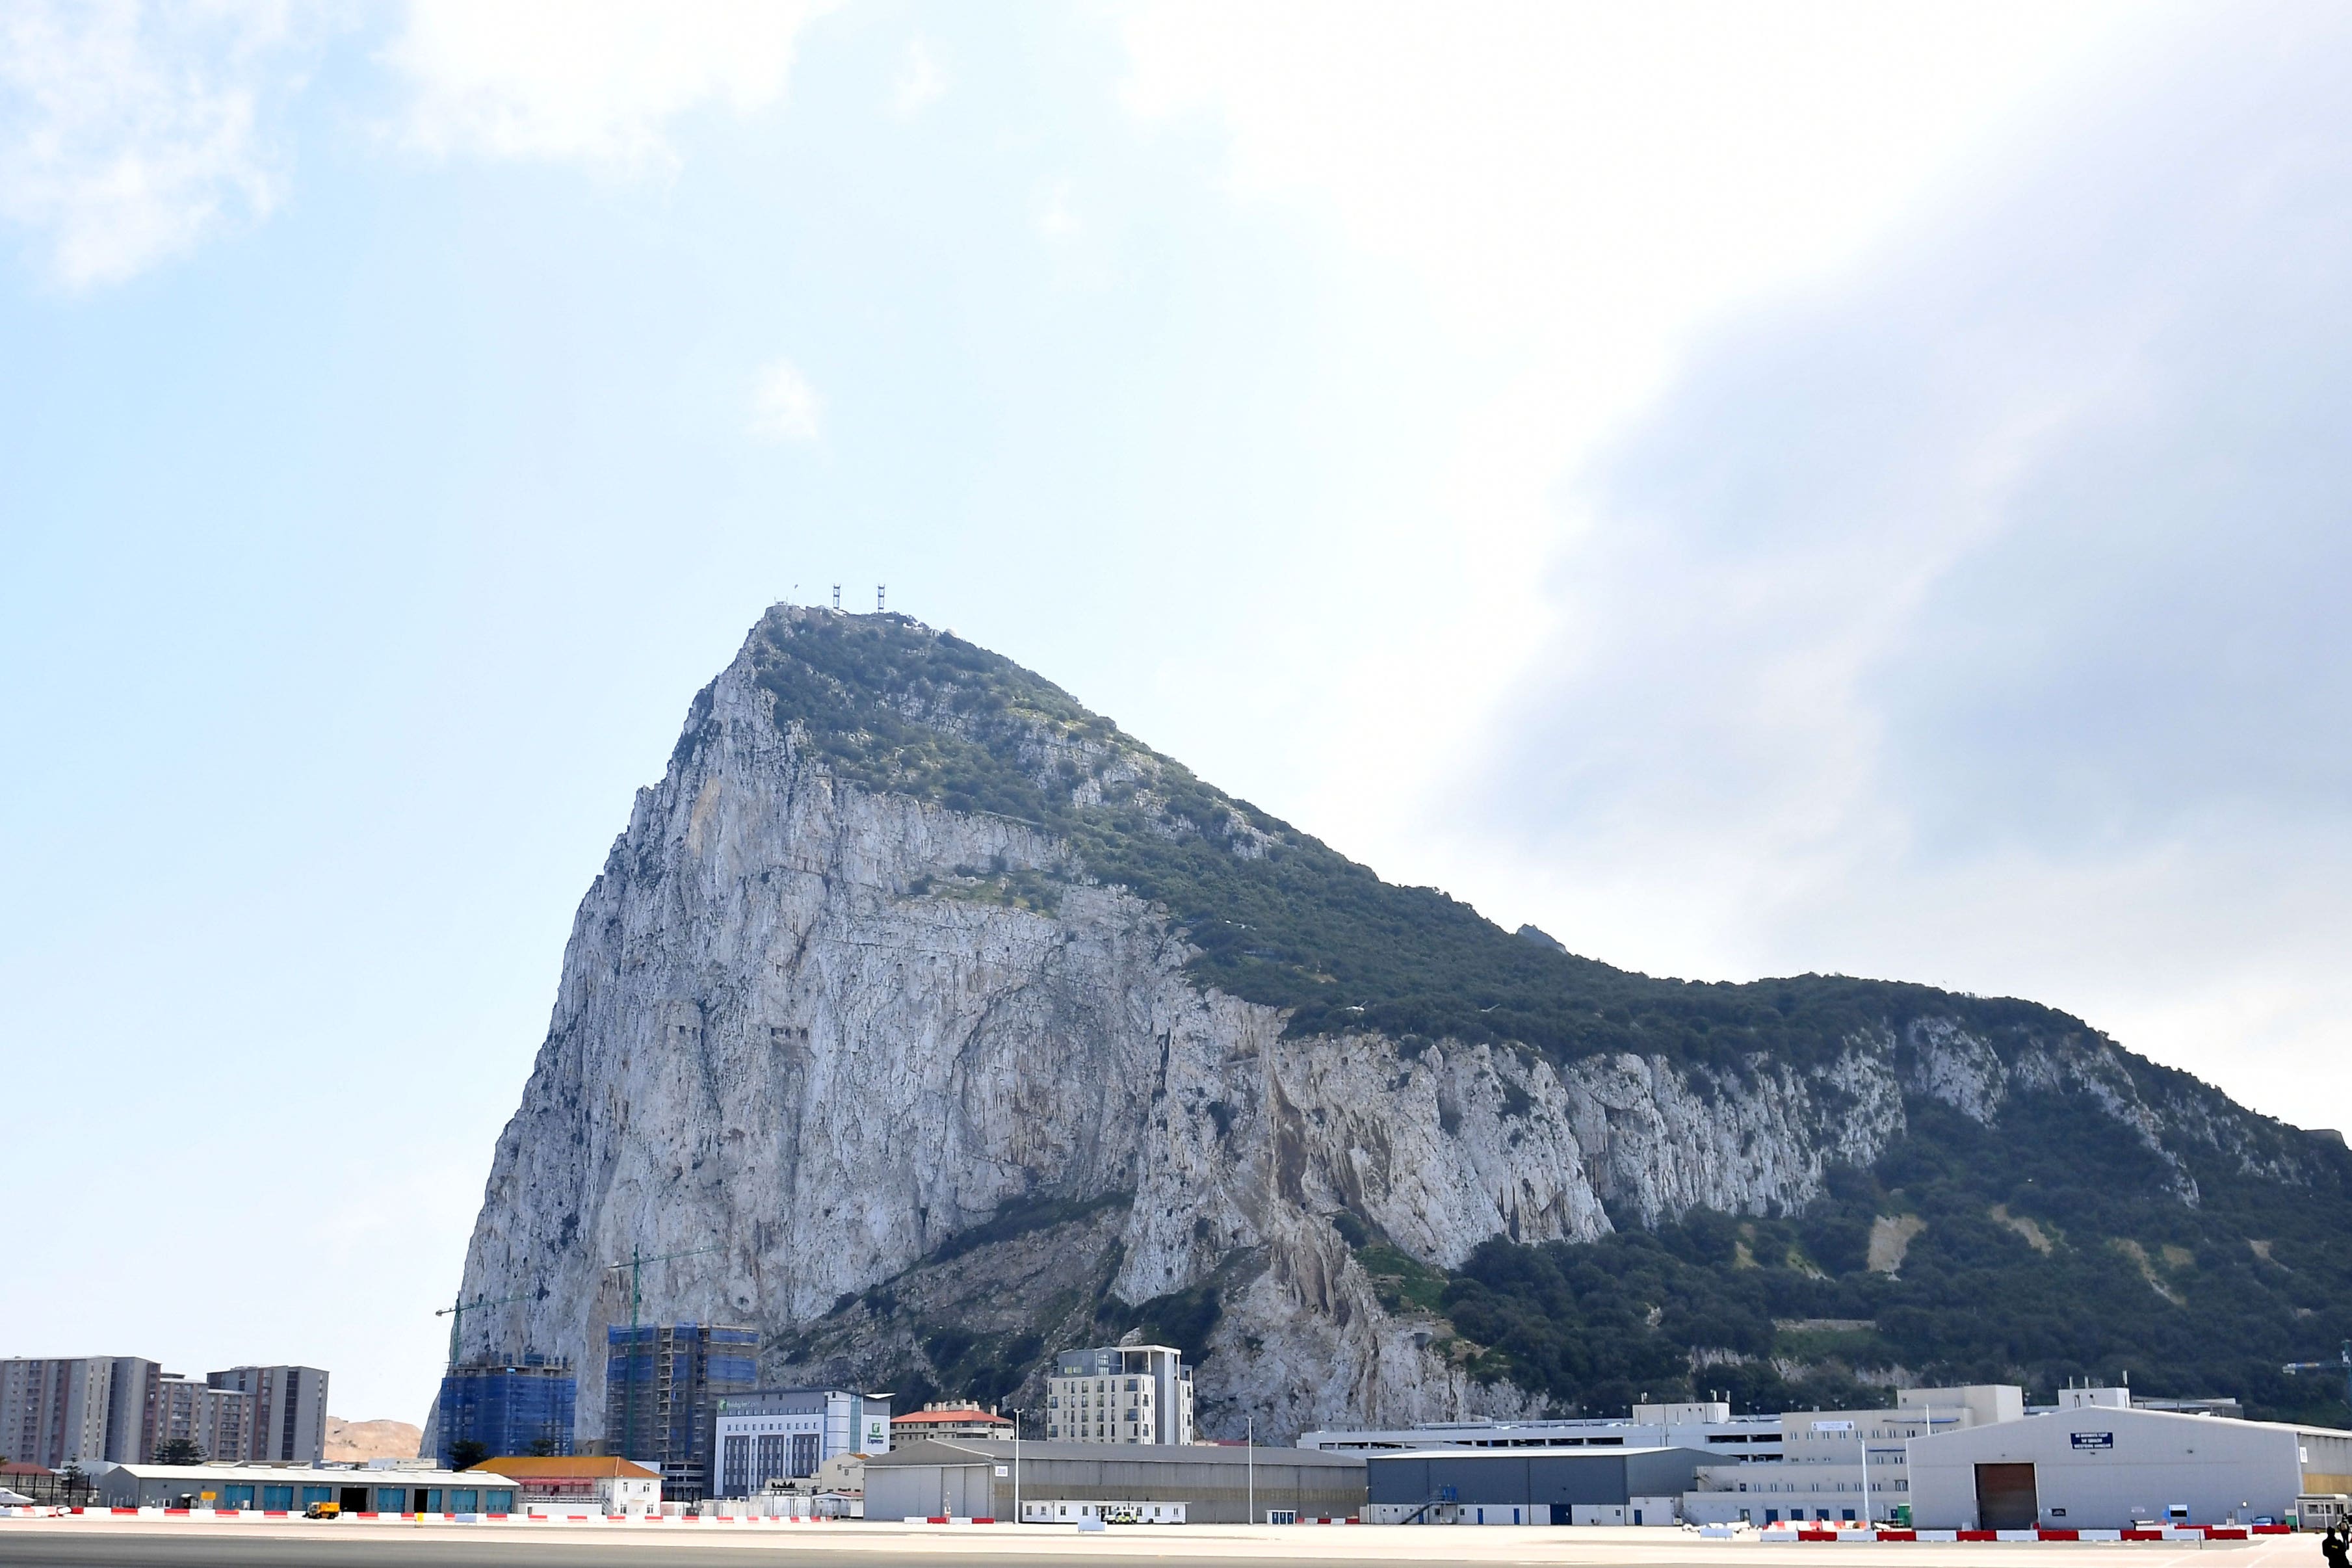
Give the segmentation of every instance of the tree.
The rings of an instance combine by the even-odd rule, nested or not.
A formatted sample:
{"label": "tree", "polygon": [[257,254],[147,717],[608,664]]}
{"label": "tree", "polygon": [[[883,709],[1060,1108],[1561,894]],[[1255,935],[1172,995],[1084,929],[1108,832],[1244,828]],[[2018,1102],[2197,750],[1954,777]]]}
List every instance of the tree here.
{"label": "tree", "polygon": [[554,1438],[545,1434],[532,1439],[528,1450],[529,1454],[533,1457],[554,1457],[557,1452],[557,1445]]}
{"label": "tree", "polygon": [[194,1439],[185,1436],[173,1436],[165,1439],[158,1445],[154,1456],[154,1463],[168,1465],[194,1465],[203,1463],[206,1456]]}
{"label": "tree", "polygon": [[491,1456],[487,1446],[474,1439],[457,1439],[449,1445],[449,1468],[454,1470],[467,1470],[481,1463]]}

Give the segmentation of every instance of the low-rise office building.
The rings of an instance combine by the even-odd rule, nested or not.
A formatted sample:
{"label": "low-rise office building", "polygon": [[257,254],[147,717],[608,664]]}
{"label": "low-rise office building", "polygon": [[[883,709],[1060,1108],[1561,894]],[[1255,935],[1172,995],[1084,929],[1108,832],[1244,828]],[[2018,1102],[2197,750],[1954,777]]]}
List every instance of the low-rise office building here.
{"label": "low-rise office building", "polygon": [[1629,1418],[1489,1419],[1418,1424],[1405,1428],[1344,1428],[1312,1431],[1300,1436],[1297,1446],[1331,1451],[1421,1450],[1437,1448],[1513,1448],[1704,1447],[1727,1463],[1780,1458],[1781,1420],[1778,1415],[1733,1415],[1727,1403],[1719,1401],[1636,1404]]}
{"label": "low-rise office building", "polygon": [[1924,1528],[2125,1528],[2138,1521],[2212,1523],[2288,1518],[2303,1496],[2352,1492],[2352,1432],[2127,1407],[2118,1389],[2114,1403],[2082,1402],[2017,1420],[1913,1438],[1907,1445],[1912,1521]]}
{"label": "low-rise office building", "polygon": [[1412,1451],[1381,1451],[1365,1454],[1369,1498],[1363,1518],[1367,1523],[1524,1524],[1669,1526],[1680,1521],[1680,1498],[1694,1489],[1699,1470],[1716,1458],[1707,1449],[1690,1447],[1592,1450],[1590,1447],[1491,1449],[1449,1448]]}
{"label": "low-rise office building", "polygon": [[952,1517],[1009,1520],[1039,1517],[1027,1504],[1183,1505],[1186,1521],[1234,1523],[1284,1512],[1297,1518],[1360,1518],[1366,1499],[1365,1456],[1300,1449],[1199,1445],[1139,1445],[1112,1449],[1096,1443],[923,1440],[867,1459],[865,1468],[866,1516],[870,1519]]}
{"label": "low-rise office building", "polygon": [[488,1461],[484,1467],[515,1481],[523,1511],[552,1511],[566,1509],[615,1515],[637,1515],[658,1510],[662,1500],[659,1473],[615,1456],[502,1456]]}
{"label": "low-rise office building", "polygon": [[887,1396],[818,1388],[754,1390],[717,1398],[710,1451],[717,1457],[713,1496],[743,1499],[768,1489],[772,1482],[812,1481],[827,1460],[847,1456],[879,1454],[890,1449],[893,1426]]}
{"label": "low-rise office building", "polygon": [[315,1503],[332,1503],[347,1513],[509,1513],[516,1510],[517,1484],[503,1474],[487,1470],[339,1469],[277,1464],[168,1466],[145,1464],[113,1465],[99,1479],[99,1492],[108,1506],[299,1511]]}
{"label": "low-rise office building", "polygon": [[1783,1413],[1778,1419],[1782,1439],[1778,1455],[1737,1465],[1719,1463],[1701,1472],[1696,1487],[1683,1500],[1683,1516],[1691,1522],[1768,1524],[1785,1521],[1898,1522],[1910,1518],[1911,1489],[1906,1447],[1913,1438],[2021,1419],[2024,1410],[2022,1389],[2007,1384],[1900,1390],[1894,1408]]}

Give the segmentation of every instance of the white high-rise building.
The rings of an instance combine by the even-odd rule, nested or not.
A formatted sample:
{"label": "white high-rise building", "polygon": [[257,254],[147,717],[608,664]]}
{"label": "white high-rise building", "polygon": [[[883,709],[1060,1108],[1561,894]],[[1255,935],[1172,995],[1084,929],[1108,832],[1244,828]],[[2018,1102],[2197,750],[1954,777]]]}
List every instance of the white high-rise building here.
{"label": "white high-rise building", "polygon": [[1194,1439],[1192,1373],[1177,1349],[1157,1345],[1121,1345],[1059,1352],[1048,1380],[1047,1439],[1059,1442],[1191,1445]]}

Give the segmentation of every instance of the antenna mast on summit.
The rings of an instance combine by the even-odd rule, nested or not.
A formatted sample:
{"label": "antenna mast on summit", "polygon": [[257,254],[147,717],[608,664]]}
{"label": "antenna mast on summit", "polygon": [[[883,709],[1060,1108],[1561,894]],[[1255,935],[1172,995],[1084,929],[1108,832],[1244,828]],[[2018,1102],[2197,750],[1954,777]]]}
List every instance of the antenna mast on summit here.
{"label": "antenna mast on summit", "polygon": [[877,614],[883,613],[887,584],[877,584]]}
{"label": "antenna mast on summit", "polygon": [[840,600],[841,587],[837,583],[833,585],[833,608],[837,612],[840,608]]}

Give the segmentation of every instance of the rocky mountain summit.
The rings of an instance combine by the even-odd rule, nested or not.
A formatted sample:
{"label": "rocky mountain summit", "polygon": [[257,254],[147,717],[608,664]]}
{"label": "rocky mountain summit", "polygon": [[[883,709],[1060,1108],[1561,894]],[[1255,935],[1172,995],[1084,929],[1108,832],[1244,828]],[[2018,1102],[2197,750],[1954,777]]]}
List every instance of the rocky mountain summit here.
{"label": "rocky mountain summit", "polygon": [[575,917],[549,1034],[496,1156],[466,1263],[464,1294],[531,1299],[467,1317],[468,1348],[580,1356],[582,1436],[599,1430],[604,1330],[629,1314],[613,1258],[717,1248],[647,1272],[646,1317],[757,1323],[771,1379],[1018,1398],[1054,1349],[1141,1332],[1192,1351],[1205,1433],[1283,1437],[1308,1426],[1607,1405],[1638,1363],[1644,1393],[1835,1377],[1880,1384],[1971,1369],[2091,1370],[2106,1351],[2087,1340],[2059,1355],[1967,1294],[2005,1271],[2131,1294],[2118,1344],[2142,1382],[2220,1312],[2252,1369],[2332,1347],[2346,1300],[2336,1255],[2352,1177],[2342,1142],[2263,1119],[2047,1008],[1819,975],[1730,986],[1652,979],[1571,955],[1531,927],[1511,934],[1433,889],[1392,888],[1315,839],[1201,782],[1028,670],[910,619],[778,606],[693,705],[663,780],[645,791]]}

